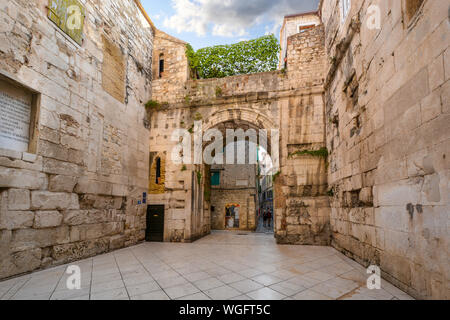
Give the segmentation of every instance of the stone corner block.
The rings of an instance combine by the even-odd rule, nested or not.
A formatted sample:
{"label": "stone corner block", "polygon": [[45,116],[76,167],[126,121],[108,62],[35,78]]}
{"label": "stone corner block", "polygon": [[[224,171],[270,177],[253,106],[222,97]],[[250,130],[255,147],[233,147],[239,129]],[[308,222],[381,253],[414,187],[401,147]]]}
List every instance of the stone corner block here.
{"label": "stone corner block", "polygon": [[54,175],[56,176],[51,176],[49,180],[49,190],[53,192],[65,192],[72,193],[74,189],[77,182],[77,177],[58,175]]}
{"label": "stone corner block", "polygon": [[8,192],[8,209],[13,211],[22,210],[29,210],[31,205],[30,196],[30,192],[29,190],[17,189],[10,189]]}
{"label": "stone corner block", "polygon": [[31,195],[31,200],[32,208],[38,210],[76,210],[80,208],[78,195],[69,193],[57,193],[46,191],[33,191]]}
{"label": "stone corner block", "polygon": [[33,163],[37,161],[38,157],[36,154],[32,154],[25,152],[24,152],[22,156],[22,159],[23,161]]}
{"label": "stone corner block", "polygon": [[34,213],[31,211],[8,211],[0,216],[0,229],[12,230],[16,230],[21,229],[30,228],[33,226],[34,218]]}
{"label": "stone corner block", "polygon": [[61,225],[63,219],[63,215],[57,211],[39,211],[35,213],[34,225],[32,226],[37,229],[42,229],[46,228],[57,227]]}

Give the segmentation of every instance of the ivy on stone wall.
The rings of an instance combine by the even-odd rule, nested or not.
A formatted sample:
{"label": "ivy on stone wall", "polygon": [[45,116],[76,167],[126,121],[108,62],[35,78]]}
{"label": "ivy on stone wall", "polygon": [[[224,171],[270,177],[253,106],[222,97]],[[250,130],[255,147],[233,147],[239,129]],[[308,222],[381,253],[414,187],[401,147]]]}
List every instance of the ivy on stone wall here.
{"label": "ivy on stone wall", "polygon": [[277,38],[273,35],[268,35],[253,40],[245,41],[229,45],[221,45],[203,48],[195,52],[191,46],[187,44],[186,53],[191,69],[191,74],[195,77],[206,79],[207,78],[221,78],[236,75],[272,71],[277,69],[280,47]]}

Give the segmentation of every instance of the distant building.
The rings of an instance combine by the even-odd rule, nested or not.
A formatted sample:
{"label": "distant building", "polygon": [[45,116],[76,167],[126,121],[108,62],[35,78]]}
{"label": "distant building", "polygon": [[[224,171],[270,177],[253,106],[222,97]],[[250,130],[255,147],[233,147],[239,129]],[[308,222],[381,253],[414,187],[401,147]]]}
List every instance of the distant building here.
{"label": "distant building", "polygon": [[281,48],[279,64],[279,69],[282,69],[286,67],[287,58],[287,54],[288,38],[293,35],[303,32],[316,26],[321,24],[321,20],[318,12],[308,12],[306,13],[302,13],[290,15],[285,16],[281,29],[280,34],[280,40]]}

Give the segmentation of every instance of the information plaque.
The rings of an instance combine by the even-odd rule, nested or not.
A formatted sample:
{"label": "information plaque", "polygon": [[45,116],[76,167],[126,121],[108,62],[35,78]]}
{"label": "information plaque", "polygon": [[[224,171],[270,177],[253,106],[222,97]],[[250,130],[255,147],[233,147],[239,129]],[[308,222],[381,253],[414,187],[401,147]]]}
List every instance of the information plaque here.
{"label": "information plaque", "polygon": [[31,100],[22,99],[14,96],[9,93],[0,90],[0,148],[24,152],[28,151],[29,142],[31,111]]}

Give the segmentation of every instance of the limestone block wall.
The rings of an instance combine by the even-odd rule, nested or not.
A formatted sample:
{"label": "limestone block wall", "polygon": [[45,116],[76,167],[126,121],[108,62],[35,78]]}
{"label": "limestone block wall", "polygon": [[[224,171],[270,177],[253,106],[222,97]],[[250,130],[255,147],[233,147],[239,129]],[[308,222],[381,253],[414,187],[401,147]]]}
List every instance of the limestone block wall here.
{"label": "limestone block wall", "polygon": [[134,244],[145,238],[145,206],[137,205],[144,192],[148,192],[149,132],[144,126],[145,110],[142,105],[151,96],[151,70],[153,34],[134,1],[92,0],[82,1],[86,10],[84,29],[84,40],[81,47],[60,31],[47,17],[48,0],[25,1],[12,0],[0,2],[0,67],[1,73],[23,85],[30,87],[40,94],[40,113],[37,130],[37,155],[0,149],[0,279],[37,269],[72,261]]}
{"label": "limestone block wall", "polygon": [[293,75],[297,82],[296,87],[310,87],[319,85],[323,85],[325,78],[326,55],[324,43],[325,43],[325,35],[323,25],[319,25],[319,26],[297,34],[290,36],[287,41],[287,49],[288,53],[287,68]]}
{"label": "limestone block wall", "polygon": [[408,8],[419,1],[375,1],[381,12],[380,29],[367,28],[368,7],[373,1],[352,0],[351,12],[342,23],[337,0],[322,2],[322,16],[326,32],[326,47],[329,60],[326,87],[327,144],[331,154],[328,181],[334,192],[331,220],[334,247],[365,265],[375,264],[380,266],[384,277],[417,298],[449,298],[450,270],[448,260],[449,181],[450,119],[449,113],[450,71],[450,23],[448,15],[449,5],[446,1],[425,1],[412,18]]}
{"label": "limestone block wall", "polygon": [[285,65],[285,59],[287,56],[288,38],[299,33],[299,26],[310,25],[320,25],[321,21],[319,15],[316,13],[309,13],[305,14],[300,14],[288,16],[285,17],[282,27],[280,31],[280,35],[281,49],[280,54],[279,69],[283,69]]}
{"label": "limestone block wall", "polygon": [[[211,186],[211,204],[215,209],[211,214],[211,219],[212,229],[219,230],[225,229],[225,209],[228,204],[240,204],[239,212],[240,218],[240,222],[239,229],[246,230],[255,230],[257,226],[256,223],[256,202],[257,198],[256,179],[257,169],[256,165],[246,164],[244,165],[213,165],[212,170],[220,170],[220,186]],[[247,155],[249,150],[247,146]]]}
{"label": "limestone block wall", "polygon": [[[203,120],[203,129],[218,128],[228,122],[256,129],[266,129],[270,133],[272,129],[280,130],[280,171],[274,187],[275,195],[275,217],[276,239],[281,243],[314,244],[330,244],[329,216],[330,212],[327,193],[326,158],[304,155],[289,156],[302,151],[315,151],[325,147],[324,89],[323,84],[325,77],[323,73],[326,57],[324,49],[324,28],[319,26],[306,32],[312,36],[308,41],[296,36],[290,39],[290,54],[294,56],[288,70],[236,76],[219,79],[209,79],[181,81],[176,72],[173,76],[169,92],[155,81],[153,86],[152,99],[161,103],[161,108],[152,112],[151,123],[150,151],[171,153],[177,142],[170,141],[172,133],[175,128],[193,129],[194,119]],[[205,170],[204,166],[176,165],[170,161],[166,161],[166,191],[164,195],[151,195],[152,204],[166,204],[166,226],[165,237],[166,241],[190,241],[195,238],[192,234],[200,235],[208,233],[211,227],[211,219],[210,204],[204,196],[204,191],[195,190],[196,173]],[[185,45],[173,41],[173,46],[182,46],[183,56],[174,57],[172,63],[185,59],[184,55]],[[167,79],[172,79],[172,75],[166,74]],[[301,46],[300,50],[294,49],[296,45]],[[194,228],[193,220],[197,221]]]}
{"label": "limestone block wall", "polygon": [[279,243],[290,244],[303,244],[326,245],[330,244],[330,209],[326,171],[328,161],[326,157],[308,153],[324,148],[325,144],[324,103],[322,90],[297,97],[292,97],[283,103],[280,110],[282,127],[281,132],[282,141],[280,155],[281,170],[275,178],[274,188],[275,235]]}
{"label": "limestone block wall", "polygon": [[255,230],[257,226],[256,217],[256,189],[241,189],[237,190],[227,189],[217,189],[213,188],[211,194],[211,206],[214,206],[215,210],[211,214],[211,228],[214,230],[223,230],[227,229],[225,220],[226,208],[227,204],[239,204],[239,230]]}
{"label": "limestone block wall", "polygon": [[[190,76],[187,57],[186,56],[186,47],[187,43],[163,32],[156,29],[154,41],[153,64],[153,92],[152,99],[162,103],[175,101],[178,99],[184,98],[183,92],[177,89],[182,88]],[[160,75],[160,59],[164,59],[164,72]]]}
{"label": "limestone block wall", "polygon": [[[187,108],[178,108],[174,107],[152,113],[151,118],[150,152],[160,155],[165,155],[165,160],[162,164],[164,168],[164,188],[150,192],[148,202],[152,205],[165,205],[164,241],[171,242],[190,242],[210,233],[211,228],[208,198],[205,200],[205,184],[208,180],[205,166],[176,164],[172,159],[172,152],[178,143],[171,140],[173,131],[179,128],[188,128],[194,121],[195,113]],[[200,184],[197,173],[201,173]]]}

